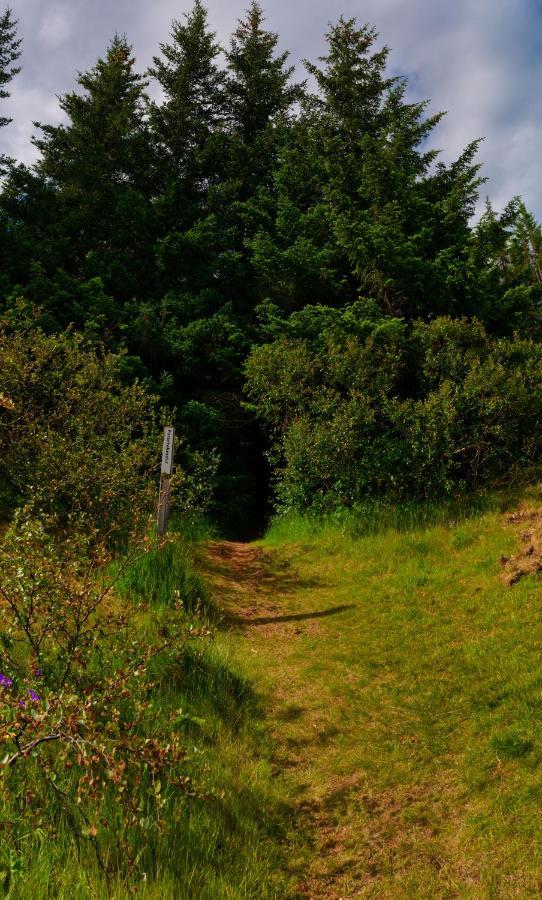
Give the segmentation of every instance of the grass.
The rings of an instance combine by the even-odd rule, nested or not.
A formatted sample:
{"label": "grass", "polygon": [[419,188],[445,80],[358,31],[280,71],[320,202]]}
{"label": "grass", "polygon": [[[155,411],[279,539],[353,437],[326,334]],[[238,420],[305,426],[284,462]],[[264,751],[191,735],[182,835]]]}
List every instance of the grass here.
{"label": "grass", "polygon": [[502,511],[518,502],[520,495],[516,490],[498,494],[484,493],[477,495],[463,496],[438,503],[409,503],[393,504],[383,501],[368,502],[351,509],[340,509],[325,515],[304,515],[293,513],[278,516],[272,520],[265,537],[266,544],[284,544],[328,536],[332,537],[338,535],[354,538],[381,533],[389,530],[401,532],[416,531],[439,524],[450,525],[489,512]]}
{"label": "grass", "polygon": [[[542,619],[539,581],[530,575],[511,588],[500,580],[500,555],[516,552],[521,526],[512,526],[501,513],[490,509],[455,522],[396,529],[385,527],[355,538],[331,523],[293,522],[275,524],[260,548],[259,568],[236,573],[227,603],[242,624],[225,637],[240,669],[258,689],[273,740],[276,781],[284,796],[294,798],[297,816],[289,869],[300,897],[344,898],[537,897],[542,893]],[[540,493],[534,490],[526,502],[542,506]],[[257,573],[264,565],[265,583]]]}
{"label": "grass", "polygon": [[120,575],[116,583],[116,590],[120,597],[143,601],[156,606],[170,606],[175,602],[176,591],[180,596],[187,611],[211,607],[211,600],[204,580],[195,563],[195,548],[212,537],[212,528],[203,520],[196,520],[173,518],[170,524],[168,541],[161,545],[157,543],[154,535],[151,536],[151,543],[148,551],[134,558],[127,567],[122,562]]}
{"label": "grass", "polygon": [[[188,649],[176,669],[156,670],[160,685],[153,699],[157,734],[173,710],[183,710],[193,776],[202,795],[178,800],[166,837],[149,835],[148,846],[135,848],[143,860],[136,886],[124,872],[107,885],[87,854],[61,830],[55,843],[36,833],[0,831],[0,867],[9,865],[10,849],[23,870],[16,874],[16,897],[192,898],[238,900],[372,898],[534,898],[542,894],[542,618],[539,579],[528,575],[512,587],[502,582],[500,556],[517,553],[525,525],[502,514],[519,498],[487,498],[459,507],[368,512],[326,521],[295,519],[274,522],[266,539],[253,545],[212,544],[203,558],[197,540],[175,537],[172,549],[156,550],[122,582],[125,594],[153,598],[142,628],[160,628],[160,614],[179,584],[188,595],[210,597],[227,616],[214,641],[203,653]],[[524,495],[522,504],[542,509],[542,493],[536,488]]]}

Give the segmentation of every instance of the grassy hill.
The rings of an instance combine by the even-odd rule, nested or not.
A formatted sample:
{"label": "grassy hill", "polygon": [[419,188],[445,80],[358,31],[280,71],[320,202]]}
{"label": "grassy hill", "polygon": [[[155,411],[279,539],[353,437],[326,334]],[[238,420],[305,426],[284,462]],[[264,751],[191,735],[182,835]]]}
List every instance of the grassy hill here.
{"label": "grassy hill", "polygon": [[[186,767],[194,789],[169,802],[164,831],[149,831],[147,845],[125,833],[126,859],[106,874],[85,837],[76,839],[65,816],[55,836],[13,820],[12,801],[4,791],[3,826],[0,836],[5,893],[14,897],[271,898],[347,898],[536,897],[542,891],[542,668],[542,621],[538,572],[542,567],[542,490],[534,489],[520,499],[450,520],[450,510],[434,510],[418,516],[380,515],[361,523],[346,519],[340,526],[300,519],[276,523],[263,541],[246,544],[206,540],[192,545],[177,534],[161,554],[151,553],[119,582],[118,593],[133,599],[153,595],[138,624],[151,640],[160,631],[169,594],[178,582],[184,594],[214,607],[214,636],[201,647],[189,645],[174,666],[156,667],[150,699],[151,731],[158,738],[175,715],[188,752]],[[107,848],[108,832],[102,807],[98,837]]]}
{"label": "grassy hill", "polygon": [[538,897],[542,888],[542,733],[542,624],[540,583],[533,574],[539,563],[540,494],[535,491],[513,512],[489,512],[455,523],[403,530],[390,529],[355,539],[331,527],[316,528],[303,521],[275,528],[261,545],[216,545],[210,554],[218,592],[233,627],[220,638],[239,667],[260,695],[272,741],[272,773],[294,815],[288,856],[292,896],[317,898],[384,897]]}

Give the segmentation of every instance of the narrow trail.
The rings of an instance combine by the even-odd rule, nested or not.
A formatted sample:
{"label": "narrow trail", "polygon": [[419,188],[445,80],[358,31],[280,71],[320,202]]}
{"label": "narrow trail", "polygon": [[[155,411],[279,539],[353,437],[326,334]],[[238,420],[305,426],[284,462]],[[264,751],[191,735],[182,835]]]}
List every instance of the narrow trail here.
{"label": "narrow trail", "polygon": [[[337,602],[336,585],[320,577],[302,576],[283,549],[277,551],[243,543],[216,542],[209,545],[207,559],[217,599],[231,630],[243,666],[264,698],[275,749],[273,758],[274,776],[285,780],[286,794],[294,802],[300,829],[304,832],[304,852],[300,849],[300,858],[291,858],[292,870],[299,874],[295,896],[326,900],[344,900],[359,893],[351,893],[357,863],[348,850],[353,841],[347,814],[351,795],[359,786],[359,777],[348,762],[345,769],[338,764],[343,742],[352,739],[342,686],[347,673],[337,671],[335,661],[325,662],[326,650],[335,632],[345,629],[344,617],[354,608],[354,604]],[[310,671],[316,660],[319,673]]]}

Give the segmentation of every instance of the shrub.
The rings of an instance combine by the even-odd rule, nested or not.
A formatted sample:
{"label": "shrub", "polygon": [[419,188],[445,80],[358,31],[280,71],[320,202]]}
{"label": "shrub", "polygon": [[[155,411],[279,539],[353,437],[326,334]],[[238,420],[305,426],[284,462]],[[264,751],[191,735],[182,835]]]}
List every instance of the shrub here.
{"label": "shrub", "polygon": [[158,412],[155,399],[139,384],[124,385],[120,376],[122,356],[105,352],[90,345],[80,336],[70,333],[54,337],[28,329],[16,333],[0,332],[0,482],[9,485],[37,510],[53,516],[61,526],[80,516],[93,523],[100,533],[118,537],[129,532],[134,521],[148,505],[149,475],[156,470],[158,454]]}
{"label": "shrub", "polygon": [[[135,844],[144,845],[171,825],[172,809],[182,795],[194,791],[189,775],[189,760],[182,734],[184,719],[182,712],[171,710],[157,722],[154,700],[161,683],[161,671],[178,669],[188,648],[211,636],[206,624],[187,619],[179,589],[169,607],[153,611],[153,628],[142,627],[148,601],[117,603],[114,590],[131,562],[129,555],[112,566],[110,555],[91,527],[57,541],[49,524],[19,511],[0,545],[0,731],[4,752],[1,762],[0,797],[19,828],[40,830],[53,840],[59,831],[69,832],[76,846],[87,841],[102,872],[131,871]],[[145,557],[148,542],[133,549]]]}
{"label": "shrub", "polygon": [[[368,498],[392,498],[397,501],[437,499],[501,482],[530,477],[542,454],[542,346],[529,340],[491,338],[480,323],[442,318],[410,327],[375,312],[373,305],[358,304],[348,310],[295,314],[279,330],[275,321],[275,341],[253,350],[246,367],[247,390],[254,409],[265,422],[275,440],[273,451],[279,507],[284,511],[325,510],[362,503]],[[304,338],[299,325],[307,326]]]}

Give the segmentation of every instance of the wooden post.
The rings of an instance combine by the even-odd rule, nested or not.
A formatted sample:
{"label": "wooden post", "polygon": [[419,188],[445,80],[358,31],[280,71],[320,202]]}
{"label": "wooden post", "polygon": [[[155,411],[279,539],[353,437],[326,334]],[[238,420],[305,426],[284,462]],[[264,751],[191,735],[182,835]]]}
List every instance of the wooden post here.
{"label": "wooden post", "polygon": [[170,509],[171,491],[171,477],[173,470],[175,431],[173,427],[165,427],[164,430],[159,497],[158,505],[157,528],[158,536],[162,538],[166,533]]}

